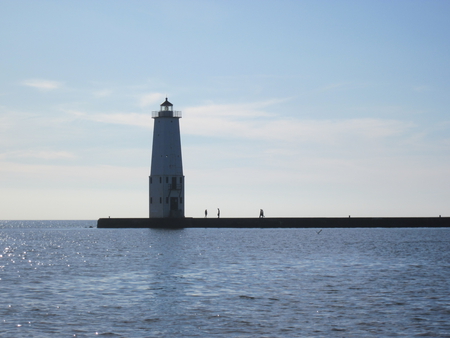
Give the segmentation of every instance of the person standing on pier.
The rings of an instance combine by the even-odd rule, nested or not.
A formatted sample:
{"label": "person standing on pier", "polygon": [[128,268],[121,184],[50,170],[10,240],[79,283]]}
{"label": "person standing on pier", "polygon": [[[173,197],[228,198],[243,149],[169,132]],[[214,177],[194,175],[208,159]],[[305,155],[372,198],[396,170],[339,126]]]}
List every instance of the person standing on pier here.
{"label": "person standing on pier", "polygon": [[221,209],[217,208],[218,212],[217,210],[217,215],[219,219],[220,217],[220,210]]}
{"label": "person standing on pier", "polygon": [[260,209],[259,219],[260,218],[264,218],[264,213],[263,209]]}
{"label": "person standing on pier", "polygon": [[207,209],[205,209],[205,218],[207,218]]}

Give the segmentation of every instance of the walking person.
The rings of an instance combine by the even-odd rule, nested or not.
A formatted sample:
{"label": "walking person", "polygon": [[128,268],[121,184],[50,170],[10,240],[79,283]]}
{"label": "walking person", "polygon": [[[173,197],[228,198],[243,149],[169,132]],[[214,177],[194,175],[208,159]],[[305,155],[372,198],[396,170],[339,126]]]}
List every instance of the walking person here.
{"label": "walking person", "polygon": [[265,216],[264,217],[264,213],[263,209],[260,209],[259,219],[260,218],[264,218]]}
{"label": "walking person", "polygon": [[205,212],[205,218],[207,218],[207,210],[206,208],[204,214]]}
{"label": "walking person", "polygon": [[220,210],[221,209],[217,208],[217,215],[219,219],[220,217]]}

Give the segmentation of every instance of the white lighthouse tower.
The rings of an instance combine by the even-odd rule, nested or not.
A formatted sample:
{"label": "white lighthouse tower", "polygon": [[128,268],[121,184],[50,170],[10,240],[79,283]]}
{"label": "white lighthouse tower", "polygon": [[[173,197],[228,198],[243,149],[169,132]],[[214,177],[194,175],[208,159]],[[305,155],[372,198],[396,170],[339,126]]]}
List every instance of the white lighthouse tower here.
{"label": "white lighthouse tower", "polygon": [[150,218],[184,218],[184,179],[183,172],[179,120],[181,117],[181,111],[173,111],[173,105],[167,99],[160,106],[160,111],[156,111],[152,112],[154,123],[151,170],[149,180],[149,194],[150,198],[149,203]]}

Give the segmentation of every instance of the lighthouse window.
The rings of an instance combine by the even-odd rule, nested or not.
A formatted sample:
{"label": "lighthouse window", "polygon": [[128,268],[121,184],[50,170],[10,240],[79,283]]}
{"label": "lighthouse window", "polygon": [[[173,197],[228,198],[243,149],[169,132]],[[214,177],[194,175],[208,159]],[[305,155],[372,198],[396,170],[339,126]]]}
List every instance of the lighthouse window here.
{"label": "lighthouse window", "polygon": [[162,179],[161,176],[159,180],[160,182],[158,183],[162,183]]}
{"label": "lighthouse window", "polygon": [[160,204],[162,204],[162,197],[160,197]]}

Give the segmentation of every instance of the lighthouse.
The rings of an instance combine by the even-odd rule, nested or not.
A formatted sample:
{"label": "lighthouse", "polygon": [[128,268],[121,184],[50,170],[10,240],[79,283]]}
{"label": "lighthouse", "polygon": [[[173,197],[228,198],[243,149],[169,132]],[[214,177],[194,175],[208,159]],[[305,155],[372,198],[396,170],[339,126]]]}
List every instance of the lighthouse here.
{"label": "lighthouse", "polygon": [[151,168],[149,180],[149,214],[150,218],[184,218],[184,180],[182,164],[181,142],[180,133],[179,120],[182,112],[173,110],[173,104],[166,99],[160,106],[160,110],[152,112],[152,116],[154,120],[153,140],[152,151]]}

